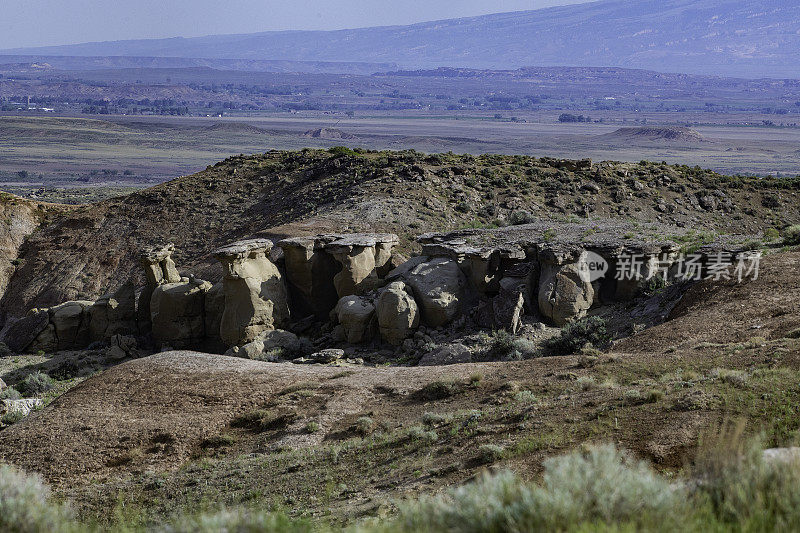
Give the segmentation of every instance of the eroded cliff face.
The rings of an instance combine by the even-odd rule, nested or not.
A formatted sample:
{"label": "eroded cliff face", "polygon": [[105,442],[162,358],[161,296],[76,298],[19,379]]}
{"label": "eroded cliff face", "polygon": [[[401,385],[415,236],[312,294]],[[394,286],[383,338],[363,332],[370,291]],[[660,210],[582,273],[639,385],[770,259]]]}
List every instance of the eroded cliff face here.
{"label": "eroded cliff face", "polygon": [[[70,207],[34,202],[6,193],[0,192],[0,299],[4,295],[11,279],[17,269],[23,262],[19,259],[20,249],[27,238],[43,223],[48,220],[50,216],[56,213],[68,211]],[[0,324],[4,319],[4,313],[0,318]]]}

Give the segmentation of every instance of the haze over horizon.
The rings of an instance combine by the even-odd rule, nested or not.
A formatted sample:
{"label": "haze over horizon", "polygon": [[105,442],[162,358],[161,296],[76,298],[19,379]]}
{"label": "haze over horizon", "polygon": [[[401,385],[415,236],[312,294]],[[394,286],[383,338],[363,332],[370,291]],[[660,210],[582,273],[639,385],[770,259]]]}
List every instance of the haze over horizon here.
{"label": "haze over horizon", "polygon": [[104,41],[204,36],[290,30],[332,30],[408,24],[497,13],[539,9],[555,6],[584,3],[592,0],[497,0],[489,5],[479,0],[447,0],[432,2],[413,0],[404,3],[403,9],[396,9],[396,4],[387,0],[336,0],[324,2],[317,0],[297,0],[291,3],[259,0],[232,0],[223,4],[209,0],[178,0],[166,3],[155,0],[138,0],[134,2],[91,0],[79,3],[62,0],[6,0],[0,27],[0,49],[62,45]]}

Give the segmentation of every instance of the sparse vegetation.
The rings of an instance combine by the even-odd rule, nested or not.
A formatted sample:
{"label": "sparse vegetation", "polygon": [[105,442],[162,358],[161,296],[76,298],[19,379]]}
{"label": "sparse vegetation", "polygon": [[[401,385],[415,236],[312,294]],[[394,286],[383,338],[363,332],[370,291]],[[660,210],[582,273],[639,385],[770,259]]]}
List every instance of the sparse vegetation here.
{"label": "sparse vegetation", "polygon": [[547,342],[547,346],[554,355],[564,355],[576,353],[587,345],[591,347],[601,349],[609,346],[611,339],[610,335],[607,330],[605,320],[599,317],[590,317],[569,324],[563,328],[560,334]]}

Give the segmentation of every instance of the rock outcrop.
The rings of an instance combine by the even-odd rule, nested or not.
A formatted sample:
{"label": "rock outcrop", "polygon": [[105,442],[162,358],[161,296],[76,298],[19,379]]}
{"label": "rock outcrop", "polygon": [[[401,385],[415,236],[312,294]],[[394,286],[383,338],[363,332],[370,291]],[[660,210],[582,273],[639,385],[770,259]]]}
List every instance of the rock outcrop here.
{"label": "rock outcrop", "polygon": [[90,321],[89,325],[90,337],[91,341],[106,341],[117,335],[132,335],[137,333],[136,312],[136,301],[135,288],[132,282],[128,282],[112,294],[106,295],[95,301],[89,309]]}
{"label": "rock outcrop", "polygon": [[323,249],[336,238],[332,236],[317,236],[315,237],[301,237],[282,240],[276,244],[283,249],[287,284],[292,296],[291,301],[293,310],[297,316],[303,317],[312,315],[321,320],[325,320],[336,305],[339,299],[333,279],[342,269],[342,265]]}
{"label": "rock outcrop", "polygon": [[257,335],[264,331],[288,326],[289,318],[289,309],[286,289],[283,278],[276,265],[269,260],[268,255],[273,246],[273,242],[264,238],[238,242],[218,250],[214,254],[223,266],[223,288],[225,296],[225,308],[221,318],[220,329],[220,338],[229,346],[243,345],[255,339]]}
{"label": "rock outcrop", "polygon": [[410,337],[418,327],[420,322],[420,315],[418,307],[413,297],[406,289],[405,283],[398,281],[390,284],[382,291],[378,299],[376,309],[380,335],[384,341],[396,346],[400,346],[406,338]]}
{"label": "rock outcrop", "polygon": [[140,330],[149,330],[151,313],[150,306],[151,297],[157,286],[168,283],[177,283],[182,280],[171,257],[174,252],[174,243],[161,246],[156,246],[143,250],[140,256],[140,263],[145,273],[145,286],[140,295],[137,310],[137,320]]}
{"label": "rock outcrop", "polygon": [[204,311],[206,295],[212,287],[211,283],[200,280],[192,279],[188,282],[160,284],[153,292],[150,303],[152,331],[153,340],[158,347],[169,347],[177,349],[188,348],[202,344],[206,336],[205,331],[205,318]]}
{"label": "rock outcrop", "polygon": [[460,312],[465,293],[466,280],[455,260],[444,258],[436,258],[431,261],[419,264],[407,274],[407,284],[412,288],[415,299],[422,311],[422,321],[429,327],[437,327],[445,325],[455,318]]}
{"label": "rock outcrop", "polygon": [[346,296],[339,301],[333,312],[344,330],[345,337],[348,343],[357,344],[370,341],[374,338],[376,327],[376,323],[375,306],[366,298],[358,296]]}
{"label": "rock outcrop", "polygon": [[355,234],[343,236],[327,244],[325,250],[330,254],[341,264],[342,268],[334,277],[334,285],[340,298],[352,295],[361,295],[380,286],[382,282],[377,270],[382,270],[391,261],[391,250],[399,241],[397,236],[392,234]]}
{"label": "rock outcrop", "polygon": [[548,318],[555,326],[562,326],[570,322],[584,317],[594,302],[595,291],[590,279],[590,275],[586,258],[586,251],[578,249],[562,251],[549,249],[540,252],[541,268],[538,295],[539,310],[543,317]]}

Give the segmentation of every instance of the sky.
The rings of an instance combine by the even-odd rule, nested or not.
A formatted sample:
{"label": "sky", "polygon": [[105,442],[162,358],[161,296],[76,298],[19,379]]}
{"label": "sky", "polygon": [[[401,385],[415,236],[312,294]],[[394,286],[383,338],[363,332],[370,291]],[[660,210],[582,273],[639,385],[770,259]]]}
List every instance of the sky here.
{"label": "sky", "polygon": [[0,5],[0,49],[141,38],[183,37],[293,29],[336,29],[401,24],[502,12],[534,9],[586,2],[582,0],[306,0],[280,1],[255,0],[1,0]]}

